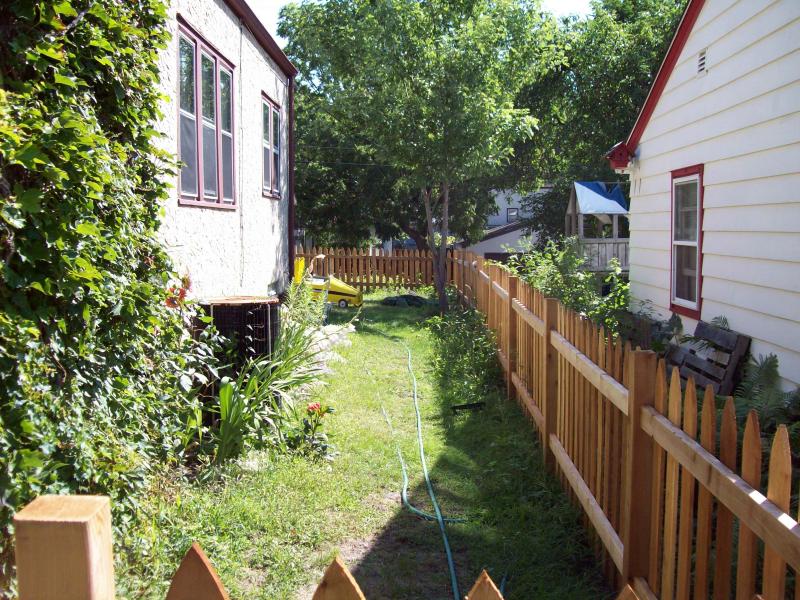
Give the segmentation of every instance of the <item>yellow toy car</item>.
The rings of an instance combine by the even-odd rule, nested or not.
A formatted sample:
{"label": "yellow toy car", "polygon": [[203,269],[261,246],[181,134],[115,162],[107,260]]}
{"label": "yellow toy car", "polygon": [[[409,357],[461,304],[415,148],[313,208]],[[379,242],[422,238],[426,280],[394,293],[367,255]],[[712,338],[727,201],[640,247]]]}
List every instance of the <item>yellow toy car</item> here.
{"label": "yellow toy car", "polygon": [[[314,296],[318,297],[321,295],[325,302],[329,302],[337,304],[340,308],[347,308],[348,306],[359,307],[363,305],[363,296],[362,292],[333,276],[319,276],[313,274],[313,260],[312,265],[309,269],[310,280]],[[305,259],[301,257],[295,258],[294,281],[299,284],[306,272],[305,267]],[[324,255],[320,255],[314,258],[324,258]]]}
{"label": "yellow toy car", "polygon": [[311,280],[311,284],[315,295],[323,294],[327,302],[336,303],[340,308],[355,307],[360,307],[363,303],[363,296],[362,292],[335,277],[331,276],[320,277],[312,275]]}

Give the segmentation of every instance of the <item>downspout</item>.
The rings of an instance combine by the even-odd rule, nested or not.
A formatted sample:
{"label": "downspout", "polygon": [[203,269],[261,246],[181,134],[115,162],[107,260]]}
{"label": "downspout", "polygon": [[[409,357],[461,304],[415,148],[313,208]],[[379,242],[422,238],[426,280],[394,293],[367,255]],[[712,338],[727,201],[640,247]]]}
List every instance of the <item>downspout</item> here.
{"label": "downspout", "polygon": [[289,160],[288,187],[289,185],[288,198],[288,253],[289,261],[288,270],[289,280],[292,280],[294,272],[295,250],[295,180],[295,146],[294,123],[295,119],[294,110],[294,76],[289,76],[289,112],[288,116]]}

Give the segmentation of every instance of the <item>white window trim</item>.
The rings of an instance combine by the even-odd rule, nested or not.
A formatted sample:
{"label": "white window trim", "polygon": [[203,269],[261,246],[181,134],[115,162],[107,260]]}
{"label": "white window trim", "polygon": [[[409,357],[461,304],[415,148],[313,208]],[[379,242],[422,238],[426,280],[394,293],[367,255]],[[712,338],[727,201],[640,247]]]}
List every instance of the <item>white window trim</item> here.
{"label": "white window trim", "polygon": [[[700,260],[701,220],[701,179],[699,174],[693,174],[678,178],[672,179],[671,216],[672,221],[671,228],[671,302],[676,305],[693,310],[698,310],[700,305]],[[676,186],[694,181],[696,185],[697,200],[696,205],[697,214],[696,219],[696,241],[675,240],[676,193]],[[677,284],[676,278],[677,274],[677,246],[694,247],[696,251],[695,297],[698,299],[694,302],[676,296]]]}

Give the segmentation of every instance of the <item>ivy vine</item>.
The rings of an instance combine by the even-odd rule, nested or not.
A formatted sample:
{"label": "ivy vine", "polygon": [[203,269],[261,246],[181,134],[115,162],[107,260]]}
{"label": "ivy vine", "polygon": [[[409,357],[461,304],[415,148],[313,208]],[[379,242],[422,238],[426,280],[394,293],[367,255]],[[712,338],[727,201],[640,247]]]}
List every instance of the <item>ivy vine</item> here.
{"label": "ivy vine", "polygon": [[13,512],[42,493],[102,493],[112,496],[118,527],[135,522],[139,495],[159,468],[181,458],[183,423],[195,407],[191,390],[203,381],[214,355],[214,345],[192,337],[190,308],[168,306],[169,290],[177,278],[157,238],[161,205],[168,193],[165,183],[175,168],[173,157],[158,149],[154,124],[160,116],[158,57],[168,41],[166,4],[161,0],[10,0],[0,4],[0,351],[0,539],[0,582],[9,575]]}

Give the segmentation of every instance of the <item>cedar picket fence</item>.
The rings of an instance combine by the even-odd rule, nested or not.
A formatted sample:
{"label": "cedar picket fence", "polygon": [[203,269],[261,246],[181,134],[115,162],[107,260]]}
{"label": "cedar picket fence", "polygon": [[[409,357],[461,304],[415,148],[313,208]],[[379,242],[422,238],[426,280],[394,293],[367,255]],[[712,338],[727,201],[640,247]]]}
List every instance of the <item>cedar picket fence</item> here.
{"label": "cedar picket fence", "polygon": [[[17,577],[20,600],[115,600],[115,588],[110,499],[102,496],[40,496],[15,515]],[[198,544],[194,542],[186,553],[171,581],[166,600],[230,600],[226,590],[210,561]],[[311,600],[366,600],[362,590],[344,563],[337,556],[327,568]],[[484,569],[464,600],[503,600],[502,596]]]}
{"label": "cedar picket fence", "polygon": [[[395,250],[389,253],[381,249],[334,248],[314,247],[309,250],[297,247],[295,256],[304,259],[307,268],[313,266],[314,275],[329,276],[331,275],[360,290],[366,292],[377,289],[402,287],[415,288],[433,284],[433,259],[431,251],[409,250]],[[447,262],[452,265],[452,256]]]}
{"label": "cedar picket fence", "polygon": [[[497,338],[499,359],[504,371],[509,395],[516,398],[535,424],[546,459],[574,501],[580,506],[610,581],[625,586],[619,598],[675,599],[706,598],[738,600],[800,598],[800,585],[787,590],[787,563],[796,573],[800,568],[800,526],[789,513],[793,483],[788,431],[781,425],[772,441],[766,495],[760,491],[762,459],[758,415],[752,410],[746,420],[741,460],[737,460],[737,425],[732,397],[726,399],[718,430],[714,391],[705,389],[698,425],[698,398],[693,380],[683,390],[677,369],[668,381],[664,364],[653,352],[636,350],[503,270],[466,251],[455,251],[451,278],[462,302],[482,312]],[[764,546],[763,560],[759,553],[759,540]]]}

